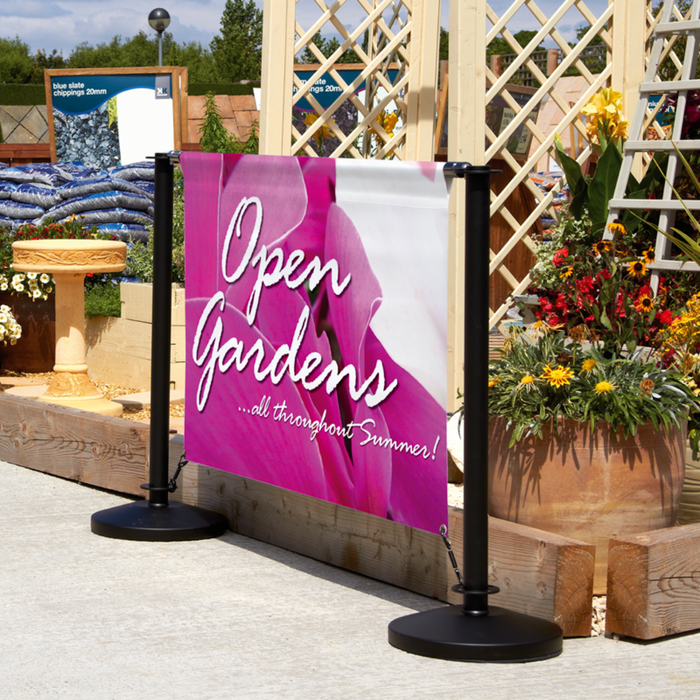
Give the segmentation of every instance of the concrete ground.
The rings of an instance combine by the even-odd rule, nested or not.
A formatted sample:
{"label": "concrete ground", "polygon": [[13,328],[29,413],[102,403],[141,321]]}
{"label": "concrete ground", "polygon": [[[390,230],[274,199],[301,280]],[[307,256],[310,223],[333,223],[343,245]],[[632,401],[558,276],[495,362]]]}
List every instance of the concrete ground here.
{"label": "concrete ground", "polygon": [[387,624],[396,617],[439,606],[439,602],[231,533],[215,540],[180,543],[144,543],[103,538],[90,533],[90,514],[126,501],[119,496],[0,462],[0,696],[4,700],[64,699],[73,700],[155,700],[336,699],[404,700],[414,698],[468,700],[651,699],[696,700],[700,695],[700,632],[648,643],[598,638],[565,640],[563,654],[553,660],[524,664],[476,664],[445,661],[410,655],[388,645]]}

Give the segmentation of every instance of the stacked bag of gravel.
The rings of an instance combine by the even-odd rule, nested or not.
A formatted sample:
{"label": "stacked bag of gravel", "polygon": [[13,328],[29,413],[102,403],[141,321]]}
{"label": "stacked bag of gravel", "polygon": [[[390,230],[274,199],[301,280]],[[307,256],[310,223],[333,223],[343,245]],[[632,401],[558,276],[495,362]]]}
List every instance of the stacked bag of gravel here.
{"label": "stacked bag of gravel", "polygon": [[0,227],[15,229],[27,223],[39,225],[50,222],[63,223],[76,218],[86,226],[95,225],[100,230],[125,241],[136,240],[145,241],[149,236],[147,226],[153,222],[154,176],[154,163],[142,162],[97,172],[78,163],[33,164],[10,167],[0,163]]}

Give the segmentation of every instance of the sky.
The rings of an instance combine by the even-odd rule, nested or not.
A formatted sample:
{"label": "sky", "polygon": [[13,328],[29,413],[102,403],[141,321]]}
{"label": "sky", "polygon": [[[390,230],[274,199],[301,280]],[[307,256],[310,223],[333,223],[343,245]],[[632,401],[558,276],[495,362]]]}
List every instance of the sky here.
{"label": "sky", "polygon": [[[74,46],[85,41],[92,45],[110,41],[117,33],[124,39],[132,37],[141,30],[155,36],[147,22],[148,13],[160,5],[146,5],[140,0],[0,0],[0,37],[7,38],[19,37],[30,46],[32,52],[41,49],[49,53],[55,48],[67,58]],[[227,0],[162,0],[172,19],[168,30],[178,43],[196,41],[207,47],[220,28],[220,20]],[[321,14],[314,0],[298,0],[297,19],[304,26],[308,26]],[[575,28],[584,20],[578,11],[572,9],[557,28],[568,41],[575,37]],[[356,0],[346,0],[341,19],[346,26],[356,26],[364,12]],[[521,9],[507,28],[514,33],[521,29],[534,29],[539,26],[528,11]],[[536,0],[538,6],[547,16],[561,5],[560,0]],[[607,5],[607,0],[588,0],[586,4],[596,16]],[[510,0],[490,0],[490,7],[499,15],[511,4]],[[442,0],[442,27],[449,28],[449,0]],[[263,0],[255,1],[262,8]]]}

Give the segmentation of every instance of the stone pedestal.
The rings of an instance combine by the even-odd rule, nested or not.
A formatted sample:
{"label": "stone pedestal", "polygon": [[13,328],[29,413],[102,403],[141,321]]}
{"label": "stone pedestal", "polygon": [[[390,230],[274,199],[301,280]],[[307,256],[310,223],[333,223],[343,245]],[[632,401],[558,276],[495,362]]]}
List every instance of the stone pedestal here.
{"label": "stone pedestal", "polygon": [[121,404],[107,400],[87,376],[84,309],[84,279],[87,273],[111,273],[123,270],[126,263],[126,244],[122,242],[95,240],[80,240],[61,239],[13,242],[14,269],[23,272],[50,273],[54,276],[56,299],[56,345],[54,377],[46,393],[39,400],[95,412],[106,415],[119,416],[123,410]]}

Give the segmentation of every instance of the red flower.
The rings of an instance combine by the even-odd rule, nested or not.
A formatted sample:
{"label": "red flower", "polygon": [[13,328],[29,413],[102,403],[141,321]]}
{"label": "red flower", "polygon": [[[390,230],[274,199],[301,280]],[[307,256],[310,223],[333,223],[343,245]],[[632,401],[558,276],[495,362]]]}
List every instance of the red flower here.
{"label": "red flower", "polygon": [[554,253],[552,260],[552,264],[557,268],[561,266],[566,258],[569,256],[568,248],[564,247]]}
{"label": "red flower", "polygon": [[575,285],[579,292],[585,295],[589,294],[594,290],[596,285],[594,280],[591,275],[586,275],[581,279],[575,280]]}
{"label": "red flower", "polygon": [[658,320],[662,325],[667,326],[671,324],[674,318],[670,309],[666,309],[655,316],[657,321]]}

